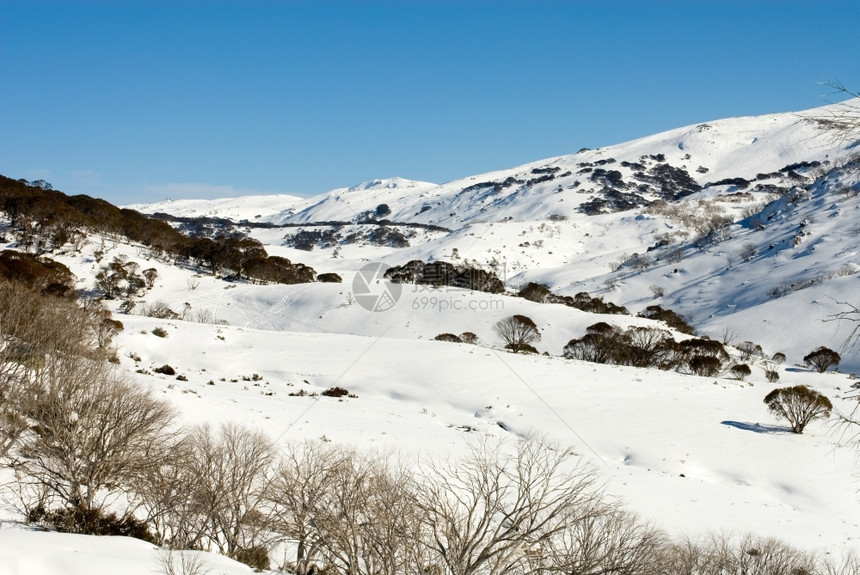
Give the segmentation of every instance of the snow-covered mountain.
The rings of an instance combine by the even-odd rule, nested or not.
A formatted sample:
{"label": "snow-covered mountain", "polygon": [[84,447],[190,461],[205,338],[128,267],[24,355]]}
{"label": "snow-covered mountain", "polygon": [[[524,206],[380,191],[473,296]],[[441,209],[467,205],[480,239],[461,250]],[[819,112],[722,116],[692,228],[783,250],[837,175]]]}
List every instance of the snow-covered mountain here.
{"label": "snow-covered mountain", "polygon": [[[231,218],[239,205],[251,224],[266,222],[284,227],[247,230],[274,252],[312,265],[320,271],[354,272],[370,259],[397,266],[411,260],[469,262],[498,272],[514,290],[533,280],[569,296],[583,290],[637,311],[656,303],[686,316],[700,332],[716,338],[730,332],[742,340],[754,340],[772,352],[781,350],[796,361],[816,345],[841,346],[853,326],[829,321],[857,291],[860,239],[856,231],[858,177],[856,142],[833,137],[827,121],[846,107],[860,105],[859,99],[802,112],[719,120],[672,130],[619,145],[553,158],[439,185],[396,178],[378,180],[304,199],[259,196],[233,200],[181,201],[131,206],[146,213],[164,212],[183,217],[214,216]],[[842,368],[860,371],[860,357],[848,354]],[[371,242],[369,228],[395,231]],[[803,318],[783,311],[800,306],[810,310]],[[407,227],[397,224],[425,224],[433,228]],[[312,304],[308,315],[319,315]]]}
{"label": "snow-covered mountain", "polygon": [[[673,130],[624,144],[548,159],[440,185],[395,178],[373,181],[310,198],[263,196],[216,200],[174,200],[130,207],[142,212],[234,222],[223,229],[260,240],[268,253],[342,276],[342,283],[260,284],[215,276],[114,238],[93,237],[80,248],[52,255],[73,271],[82,290],[98,293],[94,274],[117,255],[155,271],[157,278],[127,315],[116,300],[107,302],[125,327],[117,339],[121,369],[180,408],[184,424],[233,420],[260,429],[279,442],[311,439],[432,456],[461,452],[479,436],[517,440],[534,432],[571,447],[594,469],[608,492],[673,536],[750,531],[838,555],[857,547],[860,524],[856,456],[826,424],[815,423],[802,435],[792,434],[765,409],[762,399],[777,384],[767,381],[767,371],[776,371],[781,385],[804,384],[825,395],[844,413],[854,407],[860,355],[841,347],[856,323],[832,321],[851,304],[860,306],[860,163],[855,142],[833,138],[821,120],[839,111],[839,106],[788,114],[720,120]],[[747,359],[752,373],[742,381],[725,372],[713,377],[564,359],[563,346],[600,321],[620,327],[666,325],[634,315],[652,304],[676,311],[701,335],[732,343],[755,342],[763,351]],[[0,524],[0,565],[12,565],[10,573],[103,572],[152,573],[161,552],[143,544],[112,546],[70,536],[25,533],[4,527],[21,518],[12,498],[6,497]],[[503,294],[401,283],[380,311],[371,312],[356,297],[385,283],[366,271],[375,264],[400,265],[413,260],[467,265],[496,273],[506,284]],[[515,296],[529,281],[544,284],[560,297],[584,292],[630,309],[630,315],[597,314],[557,303],[542,303]],[[530,317],[541,332],[536,354],[509,354],[494,331],[494,323],[515,313]],[[803,356],[819,344],[842,351],[841,373],[815,373],[803,366]],[[161,301],[178,314],[170,320],[143,316],[142,309]],[[439,334],[473,332],[478,345],[431,340]],[[223,572],[242,573],[244,568],[221,558],[208,562]],[[355,396],[336,399],[318,395],[334,385],[347,389]],[[69,550],[40,557],[41,544]],[[785,365],[767,362],[776,351],[787,355]],[[181,380],[154,370],[168,363]],[[99,557],[92,571],[80,556]]]}

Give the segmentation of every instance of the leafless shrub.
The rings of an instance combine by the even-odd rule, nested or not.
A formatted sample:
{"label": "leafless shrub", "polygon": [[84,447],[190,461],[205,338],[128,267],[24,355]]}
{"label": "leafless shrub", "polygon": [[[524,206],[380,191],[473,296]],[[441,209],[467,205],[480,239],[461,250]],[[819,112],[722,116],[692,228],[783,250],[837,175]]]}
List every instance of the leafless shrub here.
{"label": "leafless shrub", "polygon": [[157,300],[157,301],[144,305],[142,313],[146,316],[161,319],[176,319],[180,317],[176,312],[171,309],[168,303],[162,300]]}
{"label": "leafless shrub", "polygon": [[655,261],[653,257],[647,254],[634,254],[624,265],[628,265],[637,271],[642,271],[646,270],[654,265]]}
{"label": "leafless shrub", "polygon": [[[824,130],[830,138],[839,143],[855,140],[860,136],[860,107],[853,98],[832,107],[826,114],[820,114],[807,118]],[[836,81],[822,83],[833,89],[835,93],[854,98],[860,97],[860,93],[850,90],[843,83]]]}
{"label": "leafless shrub", "polygon": [[193,494],[195,506],[199,511],[198,524],[207,526],[200,538],[206,542],[206,546],[213,546],[226,555],[234,557],[241,551],[254,548],[263,542],[266,529],[266,520],[262,512],[265,492],[274,462],[274,450],[270,440],[262,433],[234,424],[222,424],[216,432],[207,426],[198,427],[190,436],[191,456],[190,463],[192,475],[198,477]]}
{"label": "leafless shrub", "polygon": [[202,558],[200,551],[179,551],[168,549],[169,550],[159,552],[159,563],[160,575],[208,575],[210,572]]}
{"label": "leafless shrub", "polygon": [[421,543],[420,532],[423,522],[422,508],[414,506],[414,485],[412,473],[390,455],[346,453],[332,478],[331,495],[326,506],[317,509],[314,523],[324,542],[324,554],[328,563],[339,572],[360,575],[373,575],[379,573],[405,573],[416,572],[423,566],[421,559],[425,550]]}
{"label": "leafless shrub", "polygon": [[205,308],[194,311],[192,315],[194,321],[198,323],[212,324],[219,323],[213,312],[209,308]]}
{"label": "leafless shrub", "polygon": [[721,338],[723,345],[731,345],[733,341],[737,338],[737,330],[732,326],[727,325],[723,329],[722,333]]}
{"label": "leafless shrub", "polygon": [[20,412],[29,423],[14,452],[12,465],[23,481],[37,484],[48,490],[51,502],[65,506],[85,510],[99,509],[108,497],[116,497],[140,477],[149,473],[167,453],[175,414],[168,404],[151,396],[147,390],[126,381],[104,363],[68,356],[51,358],[43,378],[29,386],[26,401],[19,406]]}
{"label": "leafless shrub", "polygon": [[737,253],[738,258],[743,261],[747,261],[755,257],[758,253],[758,249],[756,245],[750,242],[745,242],[742,246]]}
{"label": "leafless shrub", "polygon": [[683,257],[683,250],[680,248],[674,248],[667,251],[664,257],[665,261],[669,263],[678,263],[682,261]]}
{"label": "leafless shrub", "polygon": [[341,449],[322,442],[306,442],[298,444],[289,444],[284,451],[270,486],[266,493],[266,502],[271,510],[269,528],[284,541],[293,541],[296,547],[294,564],[281,566],[293,571],[298,575],[308,575],[316,563],[323,559],[324,541],[315,524],[315,518],[319,510],[328,506],[333,495],[335,479],[345,464],[346,454]]}
{"label": "leafless shrub", "polygon": [[575,462],[574,456],[567,450],[540,440],[522,441],[509,457],[498,447],[476,446],[466,458],[441,463],[427,462],[417,487],[417,502],[425,516],[426,537],[432,548],[434,562],[444,567],[445,572],[467,575],[486,572],[506,573],[519,571],[535,560],[546,561],[542,550],[550,548],[571,527],[603,513],[602,499],[591,472]]}
{"label": "leafless shrub", "polygon": [[763,350],[761,346],[750,341],[745,341],[737,345],[737,349],[739,352],[741,361],[745,362],[755,358],[763,357]]}
{"label": "leafless shrub", "polygon": [[110,345],[111,339],[121,329],[122,324],[112,319],[100,304],[87,302],[83,308],[71,299],[43,295],[15,282],[0,282],[0,457],[7,455],[30,424],[24,416],[23,404],[28,400],[27,394],[33,384],[48,385],[57,372],[56,363],[64,358],[66,362],[77,361],[97,365],[114,354]]}
{"label": "leafless shrub", "polygon": [[665,296],[665,288],[661,286],[657,285],[650,285],[649,289],[655,298],[660,298]]}
{"label": "leafless shrub", "polygon": [[704,542],[683,541],[672,546],[667,556],[667,573],[674,575],[694,573],[700,575],[751,574],[812,575],[817,572],[816,560],[813,555],[798,550],[776,539],[746,535],[739,537],[724,536],[712,536]]}

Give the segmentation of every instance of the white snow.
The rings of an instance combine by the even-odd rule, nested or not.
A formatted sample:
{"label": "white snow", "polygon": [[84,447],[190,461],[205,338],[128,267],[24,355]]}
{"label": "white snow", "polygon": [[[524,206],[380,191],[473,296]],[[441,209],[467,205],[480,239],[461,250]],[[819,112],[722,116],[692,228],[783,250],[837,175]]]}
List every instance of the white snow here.
{"label": "white snow", "polygon": [[[597,316],[559,305],[534,303],[512,296],[404,285],[396,305],[388,311],[370,313],[355,302],[351,284],[360,267],[377,260],[394,266],[415,259],[492,264],[511,290],[536,280],[567,296],[586,291],[638,311],[654,303],[686,315],[700,333],[761,344],[767,356],[784,351],[789,361],[779,368],[780,385],[805,384],[828,396],[839,410],[850,411],[853,380],[846,373],[860,371],[860,357],[846,351],[839,373],[818,374],[800,366],[803,355],[819,344],[838,349],[854,325],[827,320],[846,308],[837,302],[858,302],[860,274],[860,168],[833,171],[830,180],[774,199],[759,191],[738,202],[729,202],[730,186],[708,188],[686,200],[717,203],[737,221],[746,207],[768,205],[762,215],[730,226],[720,242],[696,247],[694,232],[671,217],[641,210],[586,217],[574,209],[590,195],[573,187],[578,163],[613,158],[612,170],[650,154],[664,154],[671,166],[683,165],[701,183],[772,172],[797,161],[830,161],[830,168],[847,156],[847,146],[828,140],[807,118],[823,111],[730,119],[674,130],[629,143],[548,160],[441,185],[398,179],[380,180],[306,199],[266,196],[220,200],[178,200],[134,207],[140,211],[285,223],[347,221],[384,203],[391,208],[390,221],[436,223],[452,231],[420,233],[403,249],[355,244],[304,252],[283,246],[283,236],[292,228],[252,229],[270,253],[343,275],[343,284],[259,285],[226,281],[182,268],[146,257],[145,250],[119,243],[109,247],[104,262],[121,253],[159,273],[145,301],[163,300],[189,317],[206,309],[224,325],[116,314],[126,327],[117,340],[121,362],[133,378],[178,406],[186,423],[235,420],[263,430],[280,442],[323,437],[334,442],[432,455],[460,450],[475,436],[522,437],[534,432],[571,446],[594,467],[614,497],[675,536],[712,532],[750,532],[777,537],[802,548],[841,552],[860,546],[860,504],[856,452],[838,446],[839,436],[826,423],[812,423],[802,435],[794,435],[768,413],[762,399],[772,387],[759,360],[746,382],[561,359],[562,346],[600,320],[622,326],[651,324],[627,315]],[[8,501],[0,523],[0,569],[4,574],[151,573],[157,570],[159,551],[140,541],[28,531]],[[502,351],[492,324],[516,312],[533,318],[544,336],[536,347],[550,356],[517,355]],[[528,177],[532,170],[551,166],[573,175],[522,189],[512,186],[497,194],[461,191],[474,183]],[[82,289],[92,287],[94,241],[79,254],[55,255],[79,277]],[[612,265],[635,253],[643,254],[664,233],[676,233],[673,245],[652,252],[661,259],[645,270]],[[438,333],[476,332],[478,346],[431,341]],[[250,570],[225,558],[201,554],[218,573],[245,573]],[[316,393],[335,385],[349,389],[357,398],[290,396],[300,390]],[[151,373],[167,362],[188,381]],[[737,253],[752,243],[757,253],[744,262]],[[683,251],[680,262],[664,257],[671,247]],[[159,325],[169,332],[165,339],[150,333]],[[652,284],[666,289],[659,299],[650,292]]]}

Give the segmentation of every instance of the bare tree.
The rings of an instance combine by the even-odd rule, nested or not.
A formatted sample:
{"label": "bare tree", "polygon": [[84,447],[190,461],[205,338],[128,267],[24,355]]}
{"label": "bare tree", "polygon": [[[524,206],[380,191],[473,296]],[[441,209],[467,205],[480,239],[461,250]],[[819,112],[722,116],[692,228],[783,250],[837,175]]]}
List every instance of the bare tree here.
{"label": "bare tree", "polygon": [[201,556],[201,552],[197,551],[176,551],[172,549],[164,551],[160,551],[159,559],[160,575],[208,575],[210,572]]}
{"label": "bare tree", "polygon": [[267,504],[271,507],[269,524],[272,531],[291,541],[296,545],[295,560],[292,565],[285,566],[298,575],[309,575],[316,561],[320,559],[323,546],[321,535],[316,526],[317,513],[330,503],[336,477],[347,464],[345,460],[346,454],[340,449],[321,442],[304,442],[287,446],[280,459],[280,463],[266,495]]}
{"label": "bare tree", "polygon": [[28,424],[13,454],[12,465],[26,482],[40,486],[65,505],[86,510],[99,510],[107,497],[116,496],[134,483],[135,478],[149,473],[165,455],[165,446],[169,444],[175,413],[167,403],[153,397],[146,389],[129,383],[105,363],[68,355],[49,357],[44,378],[27,386],[26,400],[18,406]]}
{"label": "bare tree", "polygon": [[649,289],[655,298],[660,298],[665,296],[666,291],[664,287],[656,284],[649,286]]}
{"label": "bare tree", "polygon": [[823,128],[838,142],[849,142],[860,138],[860,104],[855,98],[860,97],[860,92],[852,91],[839,81],[824,82],[824,85],[833,89],[835,93],[852,98],[840,103],[829,109],[827,113],[811,117],[810,120]]}
{"label": "bare tree", "polygon": [[600,496],[591,472],[583,468],[569,451],[540,440],[531,440],[518,443],[515,453],[508,456],[498,447],[476,446],[466,458],[441,464],[427,463],[417,487],[417,500],[425,515],[426,543],[433,552],[433,559],[452,575],[483,573],[494,575],[518,571],[528,564],[530,554],[540,549],[569,527],[572,517],[583,519],[599,511]]}
{"label": "bare tree", "polygon": [[661,531],[638,520],[635,515],[624,511],[617,506],[600,502],[596,511],[584,514],[579,510],[572,510],[568,520],[569,528],[562,531],[541,548],[539,556],[534,563],[540,563],[540,573],[576,573],[589,574],[608,573],[620,575],[656,575],[662,572],[658,569],[660,556],[667,542]]}
{"label": "bare tree", "polygon": [[818,573],[815,558],[810,554],[802,552],[776,539],[745,535],[738,538],[727,536],[712,536],[704,542],[695,542],[687,540],[673,546],[669,553],[669,559],[666,572],[674,574],[720,575],[735,574],[765,575],[770,574],[807,574]]}
{"label": "bare tree", "polygon": [[494,330],[499,337],[506,343],[506,348],[510,349],[516,353],[526,349],[533,343],[541,340],[541,334],[533,320],[523,315],[514,315],[505,318],[497,322],[494,326]]}
{"label": "bare tree", "polygon": [[421,521],[418,509],[414,504],[412,475],[390,456],[351,452],[342,461],[332,481],[329,504],[317,510],[315,524],[320,534],[326,559],[340,572],[350,575],[395,575],[416,571],[420,566],[418,559],[421,550],[418,544]]}
{"label": "bare tree", "polygon": [[619,363],[640,367],[648,367],[663,364],[672,354],[673,340],[668,330],[639,326],[634,326],[629,328],[624,332],[623,349],[619,354]]}
{"label": "bare tree", "polygon": [[220,426],[216,433],[208,426],[199,427],[191,435],[191,472],[197,478],[194,495],[195,508],[199,514],[198,525],[208,526],[205,536],[210,544],[216,546],[219,551],[232,557],[264,543],[262,539],[265,534],[267,521],[262,512],[265,499],[265,490],[269,485],[274,459],[274,449],[270,440],[262,433],[236,424],[228,423]]}
{"label": "bare tree", "polygon": [[848,308],[828,317],[824,321],[848,321],[856,324],[844,341],[841,349],[845,352],[853,350],[860,341],[860,308],[848,302],[838,300],[838,304]]}

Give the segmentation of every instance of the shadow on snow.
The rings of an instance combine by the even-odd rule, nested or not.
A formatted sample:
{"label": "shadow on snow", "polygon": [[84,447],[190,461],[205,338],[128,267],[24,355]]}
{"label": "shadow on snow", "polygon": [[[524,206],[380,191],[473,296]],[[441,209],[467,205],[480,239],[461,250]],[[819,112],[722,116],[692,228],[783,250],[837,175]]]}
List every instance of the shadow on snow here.
{"label": "shadow on snow", "polygon": [[722,421],[721,424],[747,431],[751,431],[757,433],[791,433],[791,428],[783,426],[768,426],[755,423],[750,423],[726,420],[728,421]]}

